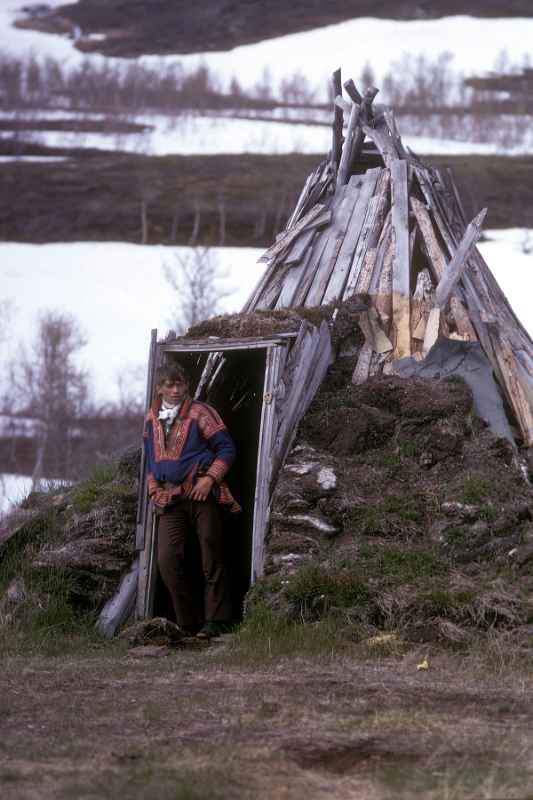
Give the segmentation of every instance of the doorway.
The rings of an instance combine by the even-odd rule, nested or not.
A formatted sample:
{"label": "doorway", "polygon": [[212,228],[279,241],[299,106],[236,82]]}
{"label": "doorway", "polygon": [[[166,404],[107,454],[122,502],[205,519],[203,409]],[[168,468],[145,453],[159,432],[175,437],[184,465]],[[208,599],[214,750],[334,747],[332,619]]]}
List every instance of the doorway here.
{"label": "doorway", "polygon": [[[264,540],[268,514],[266,498],[269,486],[271,441],[273,433],[273,401],[292,335],[282,335],[278,338],[170,343],[156,343],[149,375],[147,398],[154,395],[154,376],[156,368],[166,363],[178,362],[184,366],[191,379],[191,392],[196,398],[215,407],[224,421],[236,445],[237,457],[226,478],[232,493],[243,509],[240,515],[222,511],[235,620],[242,616],[243,599],[250,586],[263,571]],[[137,617],[163,616],[172,619],[172,608],[165,588],[158,575],[156,553],[157,521],[145,499],[140,495],[145,511],[141,524],[142,536],[138,538],[138,548],[141,552],[138,590]],[[191,543],[190,555],[197,570],[199,588],[203,584],[198,545],[195,541]]]}

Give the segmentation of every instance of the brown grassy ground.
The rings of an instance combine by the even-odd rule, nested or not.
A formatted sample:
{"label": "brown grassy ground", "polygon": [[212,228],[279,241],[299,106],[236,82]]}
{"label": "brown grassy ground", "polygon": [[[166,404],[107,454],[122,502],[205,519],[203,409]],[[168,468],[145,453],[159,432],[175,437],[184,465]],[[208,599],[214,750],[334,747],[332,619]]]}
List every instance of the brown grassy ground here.
{"label": "brown grassy ground", "polygon": [[[145,200],[148,228],[148,243],[189,244],[199,212],[197,244],[220,245],[220,208],[225,210],[225,245],[262,247],[269,245],[286,222],[307,176],[322,159],[322,155],[230,155],[153,157],[115,153],[77,152],[6,142],[0,145],[0,154],[37,155],[69,155],[68,161],[55,163],[15,162],[1,164],[0,175],[4,190],[0,195],[0,239],[8,241],[32,242],[75,241],[141,241],[141,204]],[[533,157],[518,158],[459,156],[430,156],[423,160],[432,166],[452,169],[469,217],[488,206],[487,228],[533,227]]]}
{"label": "brown grassy ground", "polygon": [[[122,798],[196,799],[201,798],[366,798],[520,799],[533,796],[533,684],[531,670],[508,665],[499,651],[487,667],[487,658],[415,650],[371,654],[359,645],[313,651],[309,637],[300,657],[288,654],[275,638],[262,647],[250,648],[240,636],[200,652],[171,651],[165,658],[135,659],[122,643],[106,644],[68,656],[8,657],[2,665],[0,713],[0,780],[4,800]],[[426,654],[429,658],[429,670],[416,669]]]}

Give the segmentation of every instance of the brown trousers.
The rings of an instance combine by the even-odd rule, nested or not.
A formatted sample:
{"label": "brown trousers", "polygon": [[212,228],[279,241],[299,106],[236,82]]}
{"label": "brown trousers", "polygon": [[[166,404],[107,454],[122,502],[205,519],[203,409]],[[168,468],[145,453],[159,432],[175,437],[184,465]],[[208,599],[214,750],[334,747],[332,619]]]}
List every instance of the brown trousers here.
{"label": "brown trousers", "polygon": [[[219,509],[214,500],[210,499],[203,502],[183,499],[158,518],[157,552],[160,575],[171,596],[178,625],[192,627],[199,625],[206,621],[230,621],[232,617],[230,596],[225,558],[223,533]],[[199,541],[204,579],[204,608],[200,610],[195,599],[198,593],[191,572],[188,554],[187,540],[195,534]]]}

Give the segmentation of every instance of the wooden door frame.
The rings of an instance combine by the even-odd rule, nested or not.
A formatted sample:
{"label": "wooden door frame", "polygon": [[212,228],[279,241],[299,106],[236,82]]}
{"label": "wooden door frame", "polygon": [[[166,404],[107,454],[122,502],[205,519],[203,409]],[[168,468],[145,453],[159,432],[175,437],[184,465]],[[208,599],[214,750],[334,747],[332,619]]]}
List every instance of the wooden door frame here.
{"label": "wooden door frame", "polygon": [[[297,335],[292,333],[282,334],[266,337],[248,337],[240,339],[206,339],[175,343],[157,342],[157,331],[152,331],[146,397],[148,410],[153,394],[155,371],[163,357],[169,353],[210,353],[266,349],[266,358],[261,416],[259,433],[252,534],[251,584],[264,573],[264,542],[270,509],[269,504],[272,473],[271,451],[274,432],[275,408],[279,382],[286,362],[289,349]],[[146,495],[146,469],[143,455],[141,468],[136,538],[136,549],[140,551],[136,614],[137,620],[152,617],[154,603],[157,525],[157,518],[153,513]]]}

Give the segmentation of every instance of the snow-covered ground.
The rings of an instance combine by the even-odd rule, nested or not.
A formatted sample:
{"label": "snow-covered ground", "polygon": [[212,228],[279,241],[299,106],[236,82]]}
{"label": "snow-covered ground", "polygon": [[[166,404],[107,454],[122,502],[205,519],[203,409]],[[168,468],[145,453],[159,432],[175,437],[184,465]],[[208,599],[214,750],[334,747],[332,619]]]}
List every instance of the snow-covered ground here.
{"label": "snow-covered ground", "polygon": [[[128,117],[128,121],[147,126],[147,130],[140,133],[88,133],[72,131],[21,132],[18,136],[21,140],[56,148],[94,148],[160,156],[173,154],[193,155],[255,153],[261,154],[306,153],[327,153],[331,145],[331,129],[322,125],[294,125],[289,123],[229,118],[225,116],[211,116],[190,115],[175,117],[158,114]],[[522,141],[514,147],[500,146],[493,142],[476,142],[421,136],[403,136],[403,142],[417,154],[470,155],[519,155],[533,152],[533,127],[525,126]],[[10,139],[13,135],[10,131],[0,132],[0,138]],[[44,112],[42,119],[47,119],[49,112]],[[79,120],[89,118],[80,113]]]}
{"label": "snow-covered ground", "polygon": [[0,474],[0,517],[11,509],[15,505],[19,504],[28,494],[31,488],[31,477],[8,474]]}
{"label": "snow-covered ground", "polygon": [[[324,87],[332,71],[341,64],[349,75],[358,76],[366,62],[370,62],[378,80],[405,53],[423,53],[432,57],[445,50],[453,54],[455,68],[469,74],[491,69],[500,51],[507,50],[513,60],[520,61],[524,53],[533,51],[533,18],[495,19],[481,19],[468,16],[457,16],[434,20],[414,20],[405,22],[362,18],[236,48],[228,52],[211,52],[197,55],[145,56],[140,60],[146,64],[155,65],[179,61],[186,67],[195,67],[202,62],[212,69],[225,87],[235,74],[244,88],[250,88],[262,78],[264,70],[268,67],[275,87],[286,76],[299,72],[313,85]],[[0,34],[3,52],[21,56],[33,53],[39,57],[53,56],[73,65],[88,57],[75,49],[70,38],[12,28],[14,20],[23,16],[21,10],[28,0],[0,0]],[[60,6],[59,0],[53,0],[48,5]],[[90,59],[102,58],[94,53]]]}
{"label": "snow-covered ground", "polygon": [[[90,243],[33,245],[0,243],[0,282],[3,298],[10,298],[15,307],[12,313],[10,343],[4,345],[2,356],[15,355],[18,341],[30,342],[39,310],[56,309],[71,313],[78,319],[89,340],[80,359],[93,375],[95,396],[100,400],[116,398],[118,375],[146,363],[150,331],[153,327],[165,332],[170,327],[175,298],[164,276],[162,266],[173,262],[174,254],[186,255],[190,249],[115,243]],[[533,309],[530,300],[533,289],[533,230],[487,230],[487,240],[480,245],[480,249],[523,324],[533,335]],[[223,311],[239,311],[264,271],[265,265],[256,263],[263,250],[242,248],[212,248],[221,272],[228,275],[219,284],[232,292],[223,301]]]}

